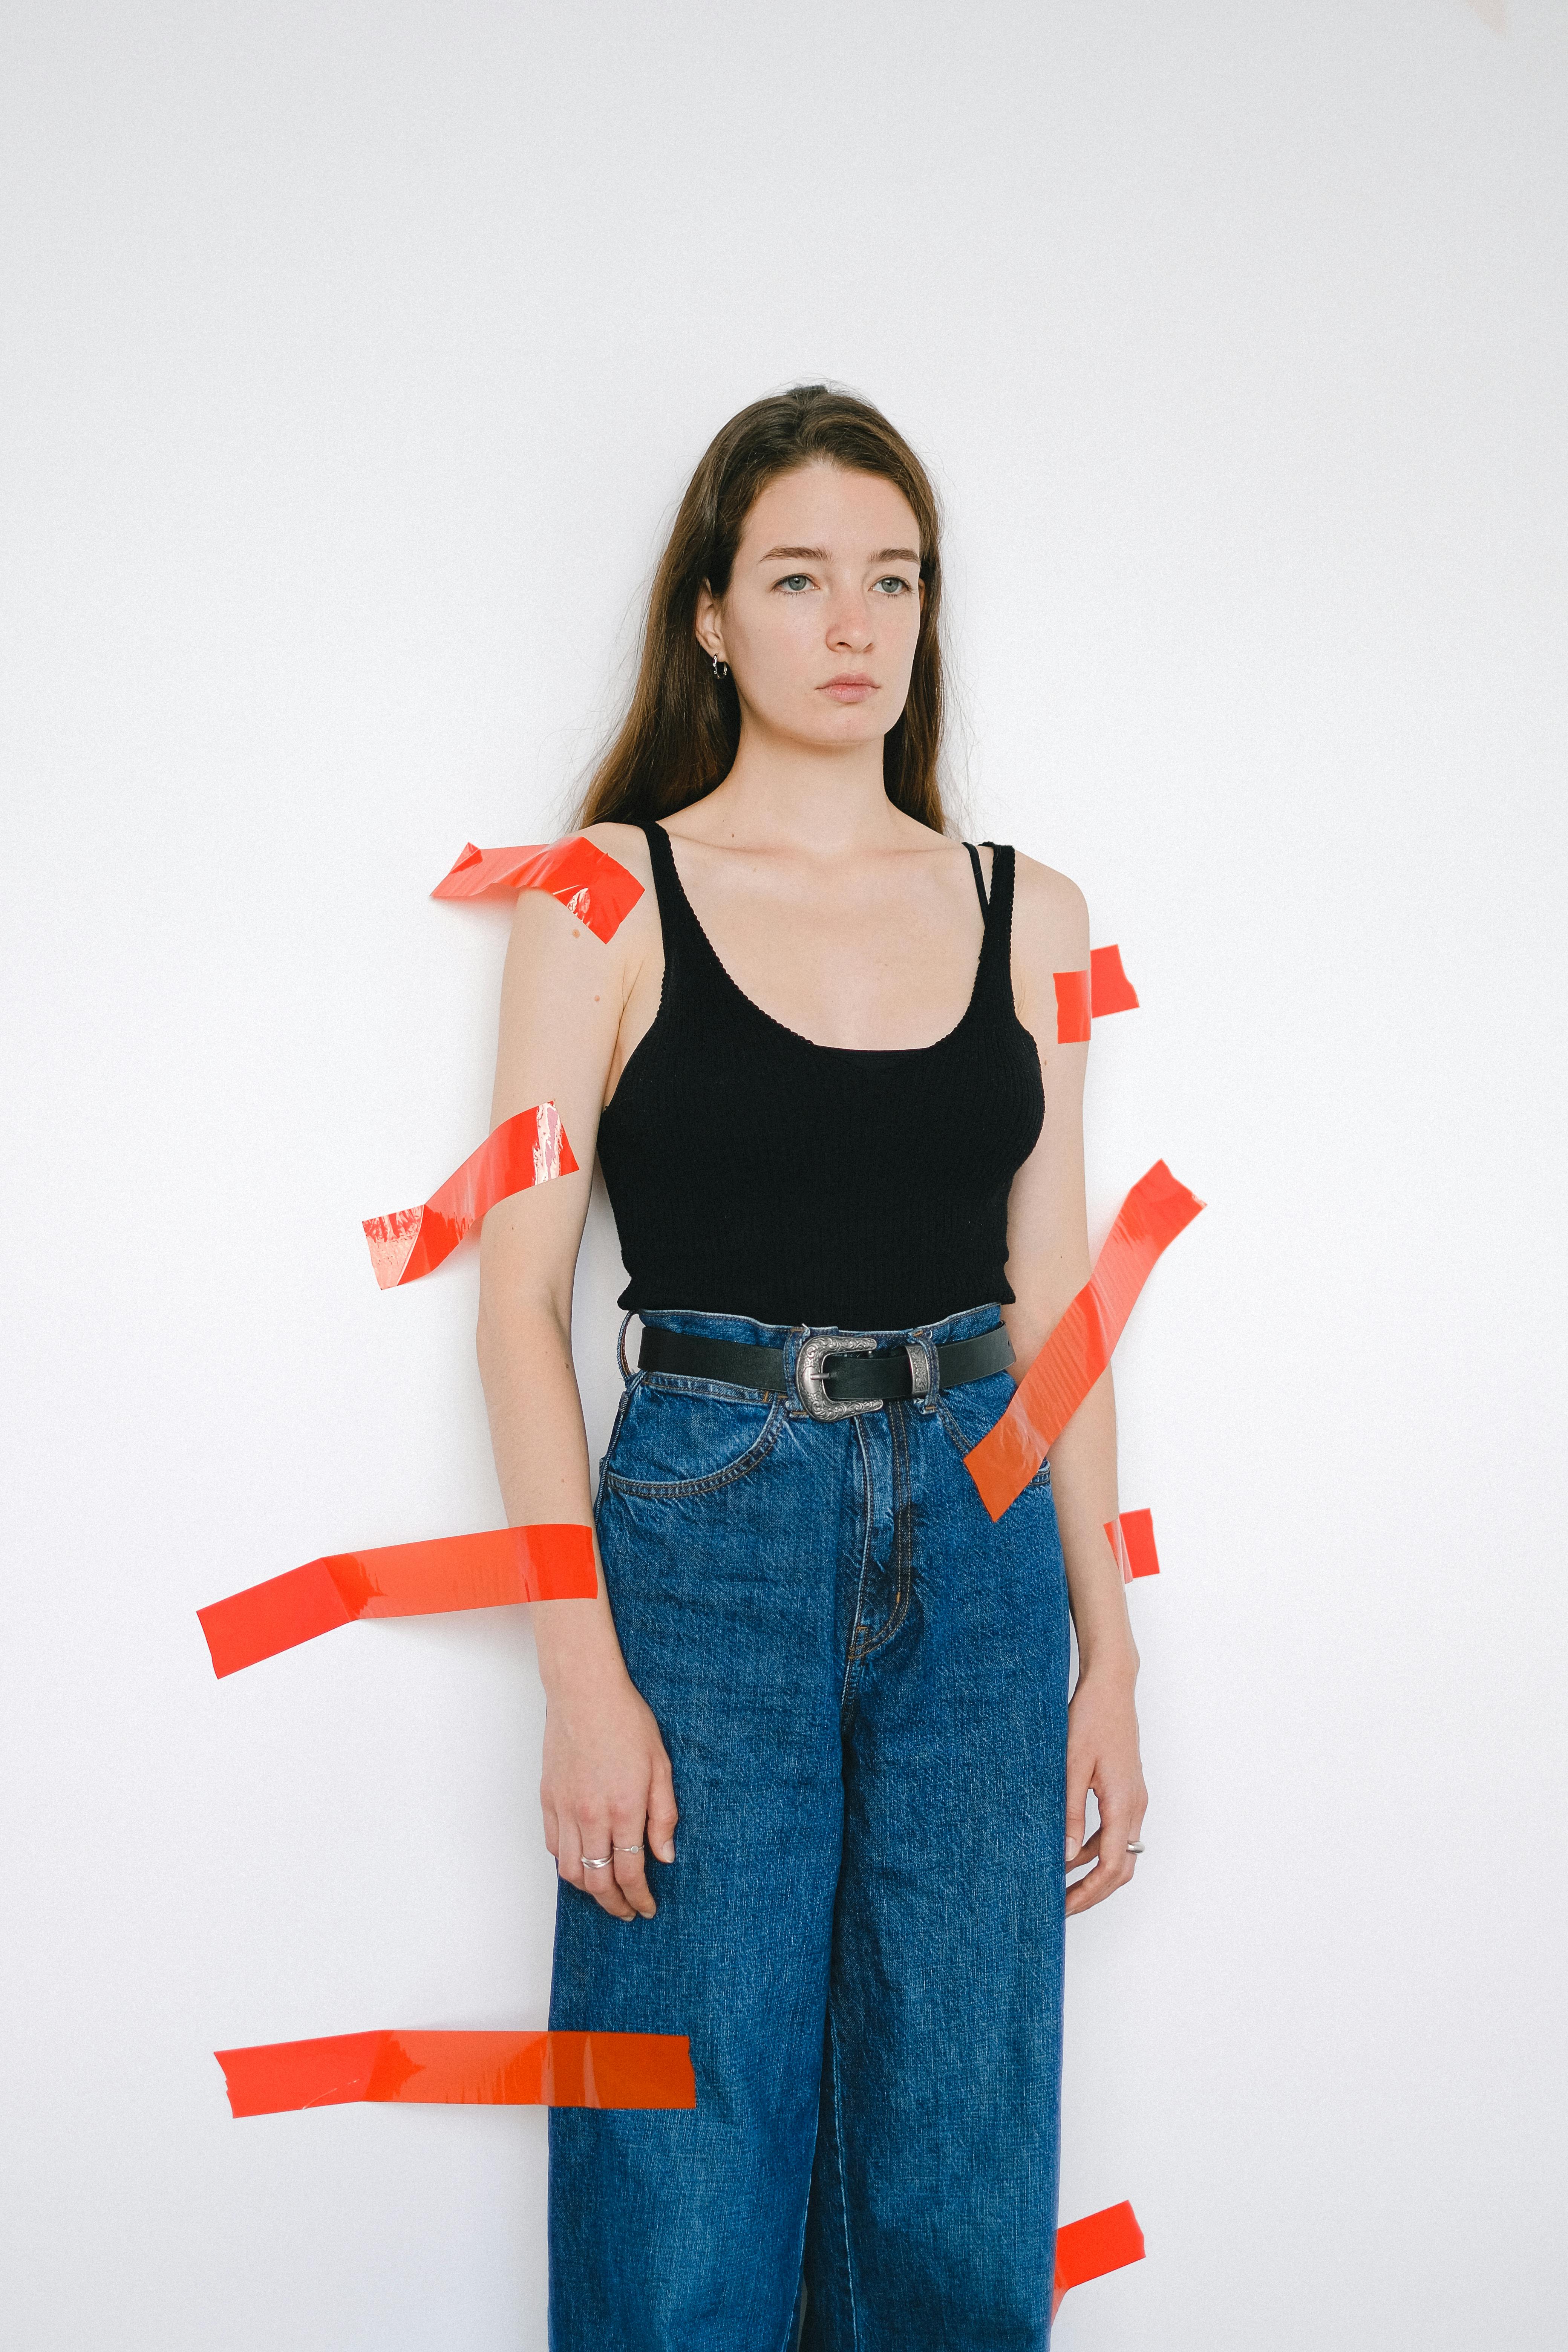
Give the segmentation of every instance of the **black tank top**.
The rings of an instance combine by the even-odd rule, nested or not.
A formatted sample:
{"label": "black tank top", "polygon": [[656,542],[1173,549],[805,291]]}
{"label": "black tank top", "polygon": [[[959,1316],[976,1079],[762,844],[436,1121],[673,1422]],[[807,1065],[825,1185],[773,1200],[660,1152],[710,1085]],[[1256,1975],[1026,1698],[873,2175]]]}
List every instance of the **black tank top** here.
{"label": "black tank top", "polygon": [[630,1057],[599,1125],[598,1152],[630,1277],[620,1305],[741,1314],[771,1323],[875,1330],[917,1326],[1015,1295],[1006,1281],[1006,1207],[1013,1175],[1035,1146],[1044,1118],[1043,1085],[1035,1041],[1016,1018],[1009,973],[1015,852],[996,846],[989,905],[977,854],[970,850],[986,920],[972,1000],[956,1027],[932,1045],[903,1051],[820,1046],[780,1024],[743,994],[725,971],[687,900],[663,827],[647,824],[666,960],[657,1018]]}

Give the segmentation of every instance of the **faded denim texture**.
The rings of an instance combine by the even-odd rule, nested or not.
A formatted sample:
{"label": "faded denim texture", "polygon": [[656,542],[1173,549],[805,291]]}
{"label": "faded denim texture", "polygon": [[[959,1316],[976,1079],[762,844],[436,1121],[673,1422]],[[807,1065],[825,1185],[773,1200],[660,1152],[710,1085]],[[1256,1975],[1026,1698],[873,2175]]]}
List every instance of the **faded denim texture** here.
{"label": "faded denim texture", "polygon": [[[647,1856],[658,1915],[620,1923],[563,1885],[559,1892],[550,2023],[556,2028],[686,2032],[698,2083],[695,2113],[552,2112],[550,2341],[555,2352],[782,2352],[795,2341],[803,2277],[808,2352],[943,2352],[1045,2347],[1050,2335],[1062,2011],[1064,1806],[1069,1613],[1048,1467],[994,1527],[963,1466],[1014,1393],[1005,1371],[921,1402],[892,1403],[837,1423],[809,1419],[792,1392],[800,1334],[714,1314],[647,1313],[649,1324],[785,1347],[792,1396],[772,1400],[746,1388],[639,1371],[627,1387],[605,1458],[595,1516],[616,1622],[630,1673],[659,1722],[674,1766],[677,1863]],[[994,1306],[924,1328],[936,1341],[990,1329]]]}

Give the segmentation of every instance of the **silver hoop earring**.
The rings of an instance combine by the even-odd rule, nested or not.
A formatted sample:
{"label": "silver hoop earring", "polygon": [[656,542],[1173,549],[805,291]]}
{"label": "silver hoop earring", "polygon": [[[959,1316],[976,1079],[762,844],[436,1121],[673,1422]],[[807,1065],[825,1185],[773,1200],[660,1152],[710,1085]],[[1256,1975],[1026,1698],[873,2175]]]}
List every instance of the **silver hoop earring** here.
{"label": "silver hoop earring", "polygon": [[715,656],[710,656],[714,678],[719,681],[730,676],[729,665]]}

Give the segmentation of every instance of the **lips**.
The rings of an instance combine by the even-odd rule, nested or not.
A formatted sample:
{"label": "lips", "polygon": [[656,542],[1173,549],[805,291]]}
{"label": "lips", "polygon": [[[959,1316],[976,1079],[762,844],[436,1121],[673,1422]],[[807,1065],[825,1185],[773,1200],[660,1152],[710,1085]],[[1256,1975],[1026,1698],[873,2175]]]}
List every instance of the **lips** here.
{"label": "lips", "polygon": [[877,690],[876,681],[864,673],[847,673],[830,679],[819,689],[836,700],[847,704],[864,700],[869,693]]}

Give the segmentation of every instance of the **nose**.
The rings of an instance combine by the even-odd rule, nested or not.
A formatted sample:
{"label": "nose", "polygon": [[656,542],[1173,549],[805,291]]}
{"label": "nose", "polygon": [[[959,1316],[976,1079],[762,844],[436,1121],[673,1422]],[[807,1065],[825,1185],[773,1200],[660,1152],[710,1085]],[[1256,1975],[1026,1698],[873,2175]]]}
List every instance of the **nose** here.
{"label": "nose", "polygon": [[875,641],[871,617],[864,596],[858,593],[844,595],[835,602],[828,617],[827,642],[835,650],[858,653],[868,651]]}

